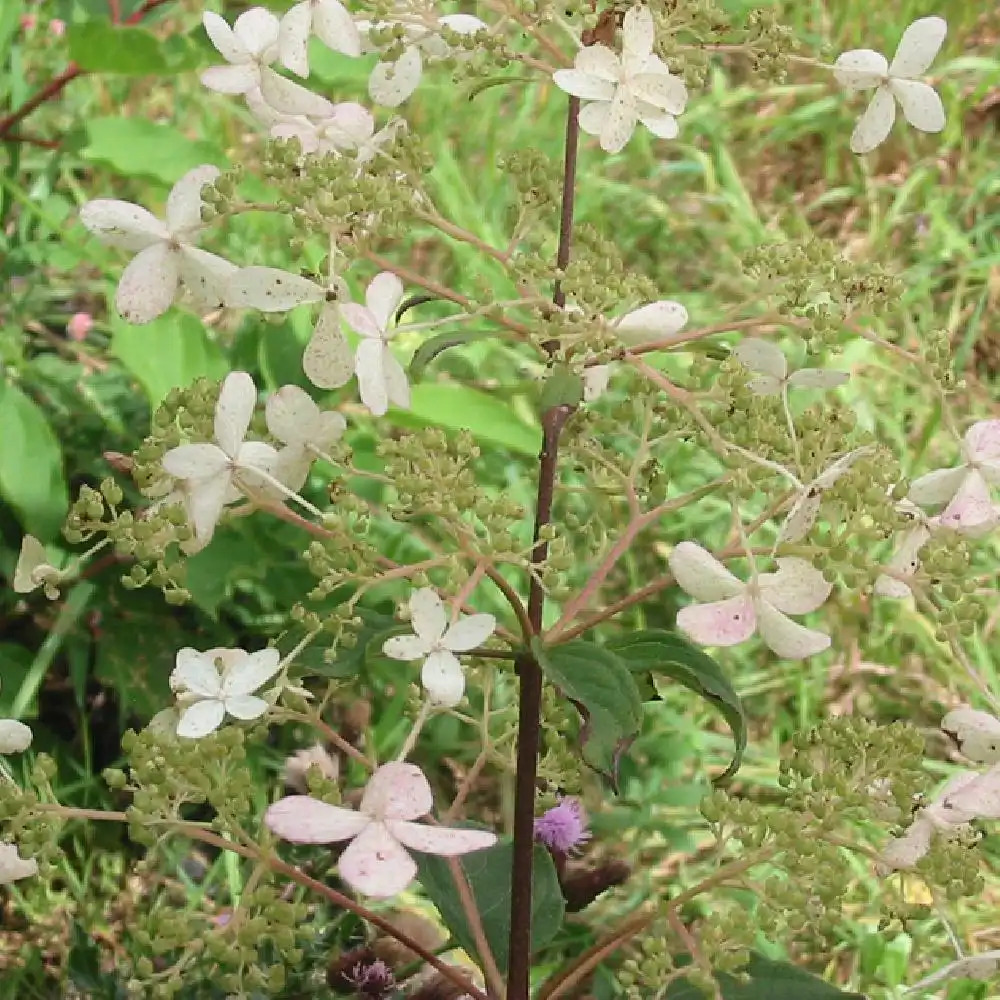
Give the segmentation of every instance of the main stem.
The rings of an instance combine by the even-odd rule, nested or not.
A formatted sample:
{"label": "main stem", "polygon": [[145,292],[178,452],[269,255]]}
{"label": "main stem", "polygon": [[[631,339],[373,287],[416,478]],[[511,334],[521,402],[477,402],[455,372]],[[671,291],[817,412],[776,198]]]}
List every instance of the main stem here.
{"label": "main stem", "polygon": [[[534,836],[534,812],[540,732],[542,677],[540,665],[532,653],[524,653],[515,663],[520,682],[517,763],[516,775],[507,1000],[530,1000],[532,879]],[[548,545],[541,537],[542,528],[550,523],[557,476],[559,439],[563,426],[573,411],[573,406],[561,404],[548,409],[542,416],[543,439],[540,453],[532,563],[537,566],[546,560]],[[579,133],[579,100],[570,98],[567,119],[561,217],[556,265],[562,271],[568,265],[571,247]],[[545,595],[536,573],[530,580],[527,612],[532,634],[541,634]],[[561,308],[566,303],[561,281],[557,279],[552,300]],[[558,348],[558,344],[551,342],[544,345],[551,355]]]}

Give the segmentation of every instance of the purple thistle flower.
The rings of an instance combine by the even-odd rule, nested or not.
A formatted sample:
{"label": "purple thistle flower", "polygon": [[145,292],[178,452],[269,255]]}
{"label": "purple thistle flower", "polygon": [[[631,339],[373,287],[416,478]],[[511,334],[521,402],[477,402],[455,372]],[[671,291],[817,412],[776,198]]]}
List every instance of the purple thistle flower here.
{"label": "purple thistle flower", "polygon": [[573,852],[591,838],[586,816],[579,800],[575,798],[562,798],[556,806],[548,810],[534,821],[534,837],[556,853],[565,855]]}
{"label": "purple thistle flower", "polygon": [[396,986],[393,972],[381,958],[369,963],[358,963],[347,978],[355,987],[359,996],[378,999],[387,996]]}

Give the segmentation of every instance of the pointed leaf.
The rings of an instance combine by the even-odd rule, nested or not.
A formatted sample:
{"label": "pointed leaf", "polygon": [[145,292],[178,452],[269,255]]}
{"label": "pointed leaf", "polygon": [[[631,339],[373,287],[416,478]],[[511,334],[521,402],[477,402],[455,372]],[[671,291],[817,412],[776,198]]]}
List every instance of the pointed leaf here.
{"label": "pointed leaf", "polygon": [[[814,975],[785,962],[775,961],[754,954],[744,971],[750,977],[748,982],[744,983],[727,974],[719,974],[718,979],[723,1000],[839,1000],[867,1000],[862,994],[845,992]],[[702,1000],[704,993],[686,980],[674,981],[665,993],[666,1000]],[[686,964],[681,958],[679,965]]]}

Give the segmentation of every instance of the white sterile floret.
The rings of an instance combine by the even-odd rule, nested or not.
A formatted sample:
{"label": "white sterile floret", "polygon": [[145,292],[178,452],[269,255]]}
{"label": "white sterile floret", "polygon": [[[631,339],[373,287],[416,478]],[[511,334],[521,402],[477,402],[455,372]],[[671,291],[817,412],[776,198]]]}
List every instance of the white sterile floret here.
{"label": "white sterile floret", "polygon": [[12,589],[17,593],[28,594],[41,586],[49,599],[54,600],[59,597],[58,585],[63,579],[63,573],[52,565],[42,543],[33,535],[24,535],[12,582]]}
{"label": "white sterile floret", "polygon": [[1000,969],[1000,948],[957,959],[909,987],[905,992],[926,991],[952,979],[969,979],[983,981],[992,978]]}
{"label": "white sterile floret", "polygon": [[286,385],[270,396],[264,409],[269,432],[285,446],[278,451],[274,467],[274,476],[292,491],[300,490],[307,477],[314,458],[324,455],[328,448],[342,436],[346,428],[346,419],[337,411],[322,411],[311,397],[297,385]]}
{"label": "white sterile floret", "polygon": [[329,804],[308,796],[294,795],[283,798],[271,805],[265,813],[264,824],[281,838],[298,844],[324,844],[351,840],[337,862],[338,873],[345,883],[360,893],[377,898],[392,897],[403,891],[417,874],[417,866],[407,849],[449,857],[454,857],[493,846],[498,838],[489,831],[426,825],[415,821],[430,812],[433,806],[432,792],[426,777],[416,765],[393,761],[379,767],[370,778],[357,811]]}
{"label": "white sterile floret", "polygon": [[7,884],[28,877],[38,875],[38,865],[34,859],[22,859],[19,854],[17,846],[9,843],[0,843],[0,884]]}
{"label": "white sterile floret", "polygon": [[260,474],[271,475],[277,456],[276,449],[262,442],[244,440],[252,417],[257,395],[252,378],[246,372],[233,372],[223,382],[216,408],[214,424],[215,442],[184,444],[169,450],[162,458],[163,469],[170,475],[183,481],[188,511],[197,537],[202,541],[210,539],[226,505],[259,490],[264,481]]}
{"label": "white sterile floret", "polygon": [[991,714],[965,705],[946,713],[940,724],[941,728],[955,743],[961,753],[970,760],[978,763],[989,764],[1000,764],[1000,720]]}
{"label": "white sterile floret", "polygon": [[849,374],[841,371],[809,368],[800,369],[789,374],[786,358],[781,350],[773,343],[757,338],[744,338],[733,350],[733,355],[748,369],[755,374],[746,385],[752,393],[765,396],[780,395],[790,387],[825,389],[833,388],[848,382]]}
{"label": "white sterile floret", "polygon": [[371,159],[374,154],[372,145],[375,134],[375,118],[368,109],[354,102],[344,102],[332,106],[329,113],[322,117],[289,117],[272,125],[269,132],[274,139],[297,139],[303,153],[323,155],[353,153],[360,162],[362,158]]}
{"label": "white sterile floret", "polygon": [[587,101],[579,113],[580,129],[599,138],[602,149],[610,153],[620,152],[627,143],[639,121],[660,138],[674,138],[678,133],[677,115],[683,112],[689,95],[684,82],[671,74],[665,63],[653,52],[655,29],[653,15],[648,7],[641,5],[629,9],[624,18],[621,57],[602,43],[584,47],[577,53],[573,68],[555,71],[553,79],[556,85],[569,94]]}
{"label": "white sterile floret", "polygon": [[174,186],[167,198],[164,223],[145,209],[132,203],[110,199],[100,199],[86,203],[80,213],[81,222],[104,244],[138,252],[120,277],[116,297],[116,307],[124,319],[137,324],[148,323],[165,312],[176,299],[182,286],[187,290],[198,307],[206,310],[217,308],[223,303],[225,281],[237,270],[236,266],[218,256],[197,248],[195,242],[202,228],[201,211],[201,189],[219,176],[220,171],[213,165],[202,165],[186,173]]}
{"label": "white sterile floret", "polygon": [[[397,107],[411,96],[419,84],[422,75],[424,60],[435,61],[451,57],[460,60],[470,59],[472,53],[464,49],[453,50],[441,36],[440,29],[444,28],[462,35],[472,35],[487,28],[486,24],[477,17],[467,14],[451,14],[438,17],[438,31],[403,20],[386,22],[364,23],[359,26],[365,35],[374,28],[401,27],[408,42],[395,62],[378,62],[370,75],[368,85],[369,96],[376,104],[386,107]],[[366,41],[364,47],[370,51],[371,45]]]}
{"label": "white sterile floret", "polygon": [[752,566],[750,582],[743,583],[697,543],[684,541],[669,554],[669,564],[679,586],[699,602],[682,609],[677,614],[676,625],[693,640],[706,645],[730,646],[744,641],[757,632],[768,647],[779,656],[788,659],[801,659],[825,650],[830,644],[830,636],[795,623],[787,615],[808,613],[820,607],[830,594],[831,585],[818,570],[799,557],[777,558],[778,571],[759,575]]}
{"label": "white sterile floret", "polygon": [[308,39],[312,33],[330,49],[355,58],[361,54],[361,36],[349,11],[337,0],[305,0],[292,6],[281,18],[278,39],[279,59],[285,67],[303,77],[309,77],[308,51]]}
{"label": "white sterile floret", "polygon": [[393,658],[403,660],[424,659],[421,675],[423,686],[433,702],[448,707],[456,705],[464,695],[465,679],[461,664],[456,653],[469,651],[482,644],[496,629],[496,620],[491,614],[460,615],[451,625],[441,597],[431,588],[423,588],[414,592],[409,601],[409,607],[413,634],[393,637],[384,642],[383,652]]}
{"label": "white sterile floret", "polygon": [[29,727],[20,721],[12,719],[0,719],[0,755],[20,753],[26,750],[31,745],[33,734]]}
{"label": "white sterile floret", "polygon": [[231,28],[220,15],[210,12],[203,13],[203,25],[213,45],[226,61],[227,65],[210,67],[202,72],[201,81],[207,88],[223,94],[242,95],[259,91],[267,103],[277,111],[287,114],[323,114],[329,106],[329,102],[296,83],[282,77],[269,67],[278,60],[280,25],[276,16],[264,8],[256,7],[241,13]]}
{"label": "white sterile floret", "polygon": [[251,653],[238,649],[213,648],[203,653],[187,646],[177,652],[175,667],[170,676],[170,686],[177,696],[180,714],[176,734],[186,738],[200,738],[219,728],[227,714],[241,720],[256,720],[268,710],[269,702],[253,694],[278,672],[280,666],[278,650],[270,648]]}
{"label": "white sterile floret", "polygon": [[937,520],[941,525],[975,537],[987,533],[1000,524],[1000,506],[993,503],[990,486],[1000,484],[1000,419],[978,421],[968,429],[963,440],[964,463],[954,467],[936,470],[919,477],[913,481],[907,496],[910,501],[921,506],[934,506],[945,505]]}
{"label": "white sterile floret", "polygon": [[870,49],[851,50],[840,55],[834,65],[834,73],[839,83],[851,92],[875,88],[875,93],[867,109],[857,123],[850,140],[852,152],[862,154],[872,151],[887,138],[895,119],[895,107],[898,102],[907,121],[919,130],[933,133],[942,131],[945,124],[945,113],[940,98],[931,86],[913,78],[925,73],[942,45],[947,31],[947,24],[941,17],[932,16],[919,19],[910,24],[903,35],[890,65],[883,54]]}

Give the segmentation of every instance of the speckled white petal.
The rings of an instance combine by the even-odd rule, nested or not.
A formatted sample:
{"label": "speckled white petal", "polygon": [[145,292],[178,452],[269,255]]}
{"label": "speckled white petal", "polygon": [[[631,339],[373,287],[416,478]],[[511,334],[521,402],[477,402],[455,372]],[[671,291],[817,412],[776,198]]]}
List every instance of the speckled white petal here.
{"label": "speckled white petal", "polygon": [[757,602],[756,608],[760,635],[768,647],[780,657],[795,660],[802,659],[823,651],[830,647],[831,641],[829,636],[821,632],[809,629],[790,619],[766,600],[762,599]]}
{"label": "speckled white petal", "polygon": [[[357,377],[359,393],[361,400],[371,413],[377,416],[383,416],[387,410],[389,401],[384,371],[385,346],[380,339],[365,339],[358,345],[355,357],[355,369]],[[347,306],[345,306],[345,319]]]}
{"label": "speckled white petal", "polygon": [[1000,721],[990,713],[974,709],[969,706],[963,706],[946,714],[941,722],[940,727],[956,744],[963,755],[974,762],[986,764],[995,764],[1000,762]]}
{"label": "speckled white petal", "polygon": [[33,735],[30,727],[17,720],[11,719],[0,719],[0,754],[10,754],[21,753],[31,745]]}
{"label": "speckled white petal", "polygon": [[116,294],[116,306],[122,317],[130,323],[145,324],[160,316],[169,309],[177,295],[179,283],[179,254],[164,242],[157,242],[138,253],[123,271]]}
{"label": "speckled white petal", "polygon": [[858,49],[846,52],[840,55],[834,64],[834,74],[837,82],[850,91],[854,91],[872,88],[881,84],[888,74],[888,63],[884,55],[871,49]]}
{"label": "speckled white petal", "polygon": [[696,543],[685,541],[677,545],[669,555],[668,562],[679,586],[687,593],[699,601],[713,601],[742,594],[746,588],[744,583],[737,578],[706,550]]}
{"label": "speckled white petal", "polygon": [[475,648],[483,643],[492,635],[496,628],[496,620],[494,615],[482,613],[465,616],[447,628],[441,640],[443,646],[454,652],[464,652]]}
{"label": "speckled white petal", "polygon": [[278,45],[279,59],[282,65],[299,76],[305,78],[309,77],[308,50],[308,42],[313,24],[313,6],[310,0],[293,5],[281,18],[279,28]]}
{"label": "speckled white petal", "polygon": [[379,62],[369,75],[368,88],[369,95],[376,104],[386,107],[397,107],[408,99],[414,92],[419,84],[422,74],[422,59],[419,48],[414,45],[405,49],[399,59],[394,63]]}
{"label": "speckled white petal", "polygon": [[284,312],[303,304],[319,302],[325,298],[325,289],[316,283],[299,275],[276,268],[261,266],[250,266],[239,269],[228,283],[226,301],[230,307],[254,308],[264,312]]}
{"label": "speckled white petal", "polygon": [[221,700],[209,699],[196,702],[185,708],[181,713],[177,727],[177,735],[184,738],[195,739],[203,737],[216,730],[224,720],[225,710]]}
{"label": "speckled white petal", "polygon": [[300,115],[321,118],[329,114],[332,106],[329,101],[310,90],[280,75],[268,67],[263,67],[260,74],[260,90],[265,101],[277,111],[283,114],[296,116]]}
{"label": "speckled white petal", "polygon": [[257,398],[257,392],[252,377],[247,372],[231,372],[223,382],[216,407],[214,423],[215,439],[221,449],[231,458],[235,458],[245,436],[252,417]]}
{"label": "speckled white petal", "polygon": [[292,384],[281,387],[266,400],[265,415],[268,431],[276,438],[284,444],[303,440],[309,434],[309,429],[319,421],[321,413],[315,401],[302,388]]}
{"label": "speckled white petal", "polygon": [[38,874],[38,865],[34,859],[22,859],[19,855],[17,847],[12,844],[0,843],[0,884],[5,884]]}
{"label": "speckled white petal", "polygon": [[642,73],[633,78],[631,85],[632,92],[638,100],[661,112],[677,115],[682,113],[688,100],[688,91],[683,81],[679,77],[657,73]]}
{"label": "speckled white petal", "polygon": [[326,303],[322,308],[311,338],[303,355],[303,371],[312,383],[321,389],[333,389],[344,385],[354,374],[354,355],[340,327],[340,307],[335,303]]}
{"label": "speckled white petal", "polygon": [[488,831],[434,826],[402,820],[391,820],[386,823],[389,833],[407,848],[421,852],[434,854],[447,857],[452,857],[492,847],[497,841],[496,835]]}
{"label": "speckled white petal", "polygon": [[425,587],[414,591],[408,602],[414,632],[426,641],[433,643],[438,641],[444,634],[448,624],[448,617],[443,601],[433,588]]}
{"label": "speckled white petal", "polygon": [[374,277],[366,289],[366,304],[380,330],[386,330],[404,296],[404,287],[398,276],[389,271],[383,271]]}
{"label": "speckled white petal", "polygon": [[459,703],[465,691],[465,677],[460,663],[453,653],[445,649],[435,649],[430,652],[421,669],[421,680],[424,688],[433,702],[441,706],[452,707]]}
{"label": "speckled white petal", "polygon": [[892,62],[889,67],[889,73],[894,77],[910,78],[924,74],[941,48],[947,33],[947,23],[943,18],[936,16],[928,16],[916,20],[909,25],[903,34]]}
{"label": "speckled white petal", "polygon": [[313,31],[323,44],[333,50],[351,57],[361,56],[361,37],[357,27],[350,13],[338,0],[318,0],[313,15]]}
{"label": "speckled white petal", "polygon": [[360,893],[375,898],[390,898],[404,891],[417,874],[417,866],[403,846],[391,836],[382,823],[372,823],[351,843],[341,856],[338,865],[338,871],[343,881]]}
{"label": "speckled white petal", "polygon": [[307,844],[318,844],[333,843],[353,838],[362,832],[371,822],[370,818],[353,810],[325,803],[309,796],[295,795],[284,797],[267,808],[264,817],[264,824],[277,836],[292,843]]}
{"label": "speckled white petal", "polygon": [[958,466],[952,468],[936,470],[919,477],[912,482],[907,497],[912,502],[922,505],[937,505],[947,503],[957,492],[963,483],[968,470],[966,466]]}
{"label": "speckled white petal", "polygon": [[876,91],[868,107],[857,123],[851,137],[850,148],[857,154],[863,154],[873,151],[886,139],[890,132],[895,119],[895,101],[889,87],[880,86]]}
{"label": "speckled white petal", "polygon": [[649,55],[652,51],[655,38],[655,28],[653,16],[649,8],[643,4],[632,7],[627,11],[623,20],[622,35],[623,51],[625,60],[639,60]]}
{"label": "speckled white petal", "polygon": [[616,333],[628,342],[637,343],[644,339],[663,339],[673,336],[683,328],[688,321],[688,313],[684,306],[672,300],[660,300],[631,311],[621,318],[615,326]]}
{"label": "speckled white petal", "polygon": [[225,453],[216,445],[208,442],[199,442],[178,446],[166,452],[161,461],[164,470],[170,475],[180,479],[198,480],[227,472],[229,460]]}
{"label": "speckled white petal", "polygon": [[178,254],[178,266],[181,285],[186,290],[195,306],[206,311],[222,308],[225,304],[226,292],[228,283],[239,270],[236,265],[216,255],[193,246],[181,245]]}
{"label": "speckled white petal", "polygon": [[985,462],[1000,460],[1000,420],[996,419],[979,421],[971,426],[964,436],[964,442],[967,453],[972,461]]}
{"label": "speckled white petal", "polygon": [[600,134],[600,146],[606,152],[612,154],[620,152],[625,146],[633,135],[638,118],[638,113],[634,96],[624,87],[619,87],[608,106],[607,116]]}
{"label": "speckled white petal", "polygon": [[840,371],[810,368],[803,368],[792,373],[788,379],[788,385],[802,388],[829,389],[845,384],[849,379],[848,373]]}
{"label": "speckled white petal", "polygon": [[892,80],[891,89],[902,110],[904,117],[914,127],[927,133],[937,133],[943,131],[946,121],[945,111],[940,97],[930,85],[922,82],[910,80]]}
{"label": "speckled white petal", "polygon": [[757,626],[755,608],[746,593],[723,601],[692,605],[679,610],[676,619],[676,626],[693,640],[704,645],[730,646],[745,641],[753,634]]}
{"label": "speckled white petal", "polygon": [[267,701],[258,696],[248,695],[235,695],[224,699],[224,707],[227,713],[243,722],[257,719],[264,715],[270,706]]}
{"label": "speckled white petal", "polygon": [[391,637],[384,642],[382,650],[384,654],[394,659],[409,661],[425,658],[432,648],[432,643],[414,634]]}
{"label": "speckled white petal", "polygon": [[262,7],[253,7],[239,15],[233,25],[233,33],[237,41],[254,57],[261,57],[263,62],[272,61],[276,56],[276,48],[279,36],[279,20],[274,14]]}
{"label": "speckled white petal", "polygon": [[209,67],[201,72],[200,79],[203,85],[209,89],[221,94],[234,95],[244,94],[260,87],[261,80],[260,71],[256,64],[247,63],[238,65],[224,65]]}
{"label": "speckled white petal", "polygon": [[666,139],[676,138],[679,133],[679,128],[677,120],[671,113],[650,113],[645,110],[646,105],[640,103],[639,110],[639,120],[648,130],[659,138]]}
{"label": "speckled white petal", "polygon": [[558,70],[553,75],[554,83],[564,92],[585,100],[610,101],[615,91],[615,84],[609,81],[574,68]]}
{"label": "speckled white petal", "polygon": [[277,673],[280,665],[280,654],[276,648],[266,648],[246,655],[242,660],[228,669],[222,681],[222,692],[226,700],[255,692]]}
{"label": "speckled white petal", "polygon": [[420,768],[414,764],[396,761],[382,765],[373,774],[366,787],[360,807],[362,812],[377,819],[391,819],[414,820],[430,812],[433,805],[433,798],[430,785]]}
{"label": "speckled white petal", "polygon": [[974,537],[979,537],[993,530],[1000,521],[1000,509],[993,503],[989,484],[978,470],[972,468],[965,476],[960,487],[940,515],[941,526],[952,528]]}
{"label": "speckled white petal", "polygon": [[622,77],[622,67],[618,55],[605,45],[599,43],[594,45],[582,48],[577,54],[574,63],[575,69],[588,76],[614,84],[619,83]]}
{"label": "speckled white petal", "polygon": [[771,342],[758,338],[749,337],[742,340],[735,346],[732,352],[739,362],[747,368],[756,373],[768,376],[780,382],[787,376],[787,361],[781,349]]}
{"label": "speckled white petal", "polygon": [[383,374],[389,403],[401,409],[408,409],[410,405],[410,388],[405,370],[388,345],[383,347]]}
{"label": "speckled white petal", "polygon": [[824,578],[823,574],[804,559],[797,557],[784,557],[777,559],[778,568],[777,572],[759,575],[758,582],[762,596],[782,612],[788,614],[805,614],[817,609],[827,600],[832,589],[832,584]]}
{"label": "speckled white petal", "polygon": [[169,680],[171,690],[178,692],[189,692],[202,698],[213,699],[218,697],[222,692],[220,672],[215,662],[213,650],[202,652],[189,647],[184,647],[177,652],[174,667]]}
{"label": "speckled white petal", "polygon": [[171,232],[176,233],[183,229],[198,228],[201,224],[201,209],[202,205],[201,192],[204,187],[218,178],[221,172],[217,166],[205,164],[194,168],[183,175],[173,187],[168,196],[165,209],[166,222]]}
{"label": "speckled white petal", "polygon": [[596,100],[583,106],[580,111],[578,119],[581,130],[592,136],[599,136],[604,128],[610,111],[610,97],[607,102],[600,100]]}
{"label": "speckled white petal", "polygon": [[202,16],[203,25],[213,45],[228,63],[236,64],[250,61],[250,54],[244,45],[238,40],[229,24],[219,15],[213,12],[204,12]]}
{"label": "speckled white petal", "polygon": [[140,251],[168,238],[169,234],[166,225],[145,209],[132,203],[111,199],[97,199],[84,204],[80,211],[80,219],[83,225],[104,244],[125,250]]}

